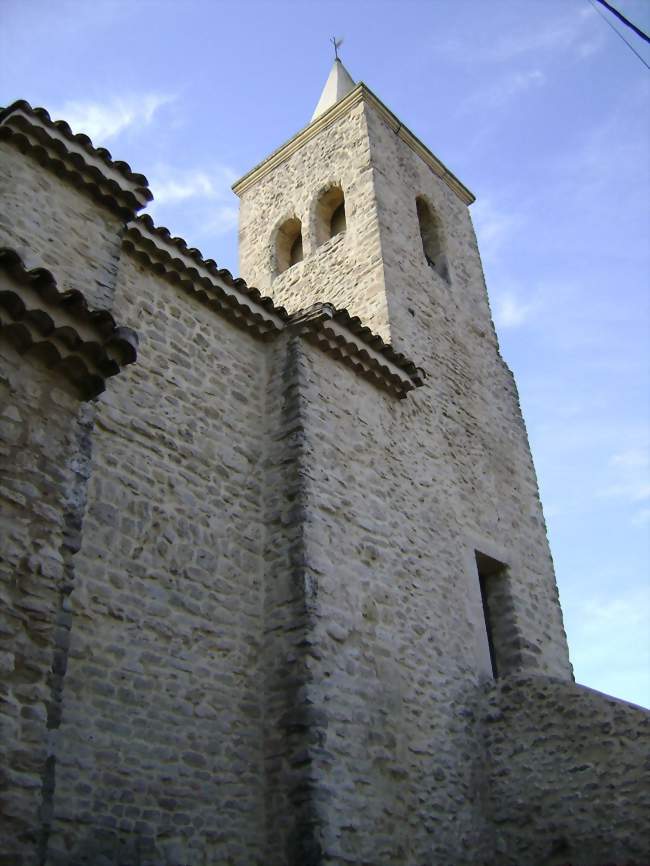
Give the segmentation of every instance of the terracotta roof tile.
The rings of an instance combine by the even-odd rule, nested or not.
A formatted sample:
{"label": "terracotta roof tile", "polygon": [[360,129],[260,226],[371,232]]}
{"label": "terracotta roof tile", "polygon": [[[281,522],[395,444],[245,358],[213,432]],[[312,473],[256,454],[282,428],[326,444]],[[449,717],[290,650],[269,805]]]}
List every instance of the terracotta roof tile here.
{"label": "terracotta roof tile", "polygon": [[130,218],[153,198],[145,175],[134,173],[126,162],[113,160],[109,150],[94,147],[90,138],[84,134],[74,134],[65,121],[52,121],[48,112],[42,108],[34,108],[24,100],[18,100],[0,111],[0,138],[9,139],[24,152],[28,152],[43,164],[58,171],[78,186],[85,188],[97,198]]}
{"label": "terracotta roof tile", "polygon": [[196,264],[201,266],[231,287],[235,288],[247,295],[254,301],[286,321],[289,317],[287,311],[282,306],[276,306],[271,298],[267,296],[263,296],[257,288],[248,286],[245,280],[240,277],[234,277],[229,270],[222,268],[211,258],[204,258],[200,250],[194,247],[189,247],[184,239],[176,236],[172,236],[169,230],[163,226],[156,226],[149,214],[141,214],[134,220],[133,225],[143,225],[152,233],[163,239],[193,260]]}
{"label": "terracotta roof tile", "polygon": [[282,329],[289,317],[285,309],[274,305],[272,299],[264,296],[257,289],[248,286],[243,279],[233,278],[229,271],[221,268],[211,259],[204,259],[198,249],[188,247],[183,239],[172,236],[167,228],[155,226],[150,216],[144,215],[129,223],[123,240],[124,246],[166,278],[181,285],[187,291],[198,295],[203,301],[221,312],[231,320],[258,336],[267,338]]}
{"label": "terracotta roof tile", "polygon": [[296,313],[290,319],[290,324],[331,355],[351,366],[375,384],[403,397],[411,390],[422,385],[426,376],[425,372],[402,354],[398,353],[378,335],[362,323],[358,317],[352,317],[346,309],[338,309],[330,303],[319,303]]}
{"label": "terracotta roof tile", "polygon": [[92,399],[105,389],[105,380],[136,360],[138,340],[137,335],[132,329],[118,326],[108,310],[90,310],[82,293],[77,290],[60,292],[51,272],[43,268],[27,269],[18,253],[8,248],[0,248],[0,268],[9,278],[2,281],[0,289],[0,335],[8,337],[20,353],[28,352],[40,356],[48,366],[58,368],[77,385],[84,399]]}
{"label": "terracotta roof tile", "polygon": [[199,250],[188,246],[184,239],[172,235],[166,227],[157,227],[146,213],[129,223],[123,241],[125,247],[153,270],[193,294],[217,312],[256,336],[269,340],[288,327],[296,329],[335,358],[342,361],[379,386],[402,398],[411,390],[423,384],[425,373],[402,354],[397,352],[378,335],[345,309],[339,309],[328,303],[315,304],[290,316],[283,307],[276,307],[271,298],[263,296],[258,289],[248,286],[242,278],[234,278],[228,270],[220,268],[214,260],[204,258]]}

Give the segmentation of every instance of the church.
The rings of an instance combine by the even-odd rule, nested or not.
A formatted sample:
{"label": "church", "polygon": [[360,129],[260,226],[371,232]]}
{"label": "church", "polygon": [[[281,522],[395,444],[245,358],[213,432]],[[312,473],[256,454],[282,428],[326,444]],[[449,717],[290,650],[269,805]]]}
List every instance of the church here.
{"label": "church", "polygon": [[21,100],[0,111],[0,665],[2,669],[0,825],[0,866],[641,866],[650,862],[649,713],[576,684],[573,677],[535,472],[513,377],[500,354],[469,209],[475,196],[364,83],[355,83],[337,57],[310,122],[232,187],[240,201],[240,278],[139,213],[152,198],[146,178],[44,110]]}

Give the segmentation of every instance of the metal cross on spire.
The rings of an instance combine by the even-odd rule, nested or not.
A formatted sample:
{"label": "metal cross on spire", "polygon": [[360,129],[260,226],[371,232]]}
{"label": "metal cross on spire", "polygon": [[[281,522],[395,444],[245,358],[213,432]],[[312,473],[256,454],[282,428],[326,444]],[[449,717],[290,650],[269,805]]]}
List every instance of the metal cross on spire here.
{"label": "metal cross on spire", "polygon": [[335,54],[335,60],[339,60],[338,52],[338,48],[343,44],[343,38],[337,39],[336,37],[332,37],[330,40],[333,45]]}

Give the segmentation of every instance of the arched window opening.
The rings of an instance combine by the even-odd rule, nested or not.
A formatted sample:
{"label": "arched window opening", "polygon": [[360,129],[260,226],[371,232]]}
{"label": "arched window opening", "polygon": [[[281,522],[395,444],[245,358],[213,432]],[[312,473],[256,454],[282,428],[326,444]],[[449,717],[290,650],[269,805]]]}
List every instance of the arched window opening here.
{"label": "arched window opening", "polygon": [[302,226],[300,220],[294,217],[285,221],[278,229],[276,243],[276,258],[277,274],[282,273],[292,266],[303,260]]}
{"label": "arched window opening", "polygon": [[317,245],[321,245],[331,238],[346,231],[347,226],[346,217],[344,195],[340,186],[336,185],[331,187],[322,193],[317,203],[315,217],[315,233]]}
{"label": "arched window opening", "polygon": [[418,196],[416,200],[416,207],[424,255],[428,265],[444,279],[449,280],[447,260],[444,250],[441,228],[438,219],[426,201]]}

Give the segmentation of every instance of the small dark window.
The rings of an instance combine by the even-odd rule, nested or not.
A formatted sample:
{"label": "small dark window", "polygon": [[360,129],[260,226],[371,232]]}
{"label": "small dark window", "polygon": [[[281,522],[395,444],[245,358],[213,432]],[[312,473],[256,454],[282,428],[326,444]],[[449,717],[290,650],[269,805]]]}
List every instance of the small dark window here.
{"label": "small dark window", "polygon": [[486,556],[477,552],[476,560],[485,625],[493,676],[496,678],[498,674],[497,663],[494,645],[494,639],[492,623],[493,621],[493,611],[491,610],[490,599],[492,584],[491,578],[494,574],[498,574],[499,568],[493,566],[500,566],[500,564]]}
{"label": "small dark window", "polygon": [[441,227],[438,218],[424,198],[419,197],[415,200],[424,256],[428,266],[448,282],[449,275],[446,255],[444,249]]}
{"label": "small dark window", "polygon": [[318,246],[324,243],[331,238],[346,231],[347,226],[344,195],[342,189],[339,185],[333,185],[320,195],[316,206],[314,227],[316,242]]}
{"label": "small dark window", "polygon": [[507,566],[491,557],[476,550],[475,556],[492,671],[495,678],[508,672],[512,661],[511,654],[507,649],[508,643],[514,632],[514,625],[512,621],[512,602],[510,596],[510,578]]}
{"label": "small dark window", "polygon": [[292,217],[284,222],[277,231],[276,244],[276,273],[281,274],[292,266],[303,260],[302,226],[299,219]]}

